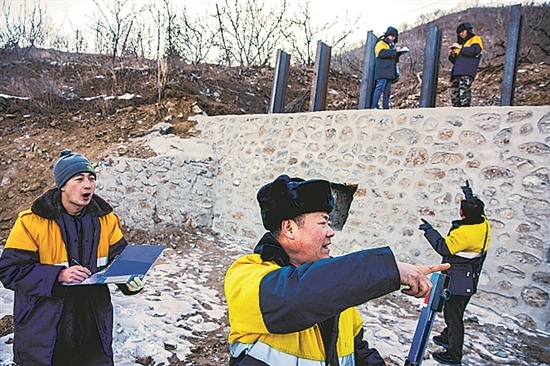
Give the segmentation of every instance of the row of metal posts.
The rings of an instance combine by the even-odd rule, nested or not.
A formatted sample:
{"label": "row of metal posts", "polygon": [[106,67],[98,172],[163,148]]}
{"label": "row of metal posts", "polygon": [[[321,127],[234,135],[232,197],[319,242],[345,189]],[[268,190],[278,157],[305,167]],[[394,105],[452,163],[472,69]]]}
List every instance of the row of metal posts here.
{"label": "row of metal posts", "polygon": [[[442,40],[442,32],[432,21],[428,26],[425,49],[420,101],[419,108],[431,108],[435,107],[437,91],[437,86]],[[513,101],[518,60],[522,19],[521,4],[511,6],[510,24],[508,35],[500,102],[501,106],[513,106]],[[319,41],[317,45],[317,49],[313,84],[309,112],[325,110],[329,71],[330,67],[331,47]],[[376,58],[374,54],[375,45],[378,39],[370,30],[366,40],[359,99],[358,109],[371,109],[371,99],[375,83],[374,72]],[[290,66],[290,55],[279,49],[277,56],[269,113],[283,113]]]}

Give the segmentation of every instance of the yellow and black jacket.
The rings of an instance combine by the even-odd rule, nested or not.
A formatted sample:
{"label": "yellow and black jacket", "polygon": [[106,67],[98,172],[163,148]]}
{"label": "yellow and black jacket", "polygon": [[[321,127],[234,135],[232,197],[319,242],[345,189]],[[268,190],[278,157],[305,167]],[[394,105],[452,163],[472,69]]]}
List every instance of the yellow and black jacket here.
{"label": "yellow and black jacket", "polygon": [[229,365],[298,365],[302,366],[341,365],[385,365],[382,357],[363,340],[362,320],[355,306],[398,289],[400,285],[399,272],[392,252],[387,247],[361,251],[335,258],[323,259],[296,267],[291,266],[287,255],[271,233],[266,233],[255,248],[254,254],[244,255],[232,264],[226,273],[225,286],[230,326],[229,346],[232,357]]}
{"label": "yellow and black jacket", "polygon": [[449,56],[449,60],[453,65],[451,72],[451,79],[453,79],[462,76],[469,76],[475,79],[478,69],[483,48],[483,44],[481,38],[478,36],[470,33],[465,39],[460,41],[461,47],[459,48],[453,49]]}
{"label": "yellow and black jacket", "polygon": [[451,269],[444,272],[451,276],[450,291],[453,295],[466,296],[470,296],[476,293],[479,279],[484,262],[491,237],[491,227],[485,215],[474,219],[457,220],[453,221],[447,237],[443,238],[439,232],[432,228],[426,231],[424,235],[436,252],[442,256],[442,263],[451,263]]}
{"label": "yellow and black jacket", "polygon": [[[118,217],[113,213],[110,205],[95,194],[91,202],[78,218],[71,217],[61,206],[59,190],[53,188],[41,196],[34,202],[31,209],[20,213],[8,238],[0,259],[0,280],[6,288],[14,291],[14,362],[23,365],[51,365],[54,348],[59,345],[69,345],[75,337],[84,338],[97,330],[105,354],[112,355],[113,310],[107,285],[81,286],[61,286],[58,281],[58,274],[73,258],[94,273],[105,267],[127,244],[121,231]],[[75,330],[75,323],[85,322],[90,329],[83,334]],[[126,294],[132,294],[121,284],[120,289]],[[81,229],[77,229],[76,219]]]}

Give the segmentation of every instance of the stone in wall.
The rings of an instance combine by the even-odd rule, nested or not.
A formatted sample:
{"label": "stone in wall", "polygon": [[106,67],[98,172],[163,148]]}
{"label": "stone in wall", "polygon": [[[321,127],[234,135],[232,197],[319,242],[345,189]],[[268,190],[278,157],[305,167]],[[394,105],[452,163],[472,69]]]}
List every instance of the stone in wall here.
{"label": "stone in wall", "polygon": [[527,305],[537,308],[541,308],[547,306],[550,298],[549,293],[535,286],[530,286],[524,288],[521,293],[521,296]]}
{"label": "stone in wall", "polygon": [[405,160],[405,166],[417,166],[426,165],[428,161],[428,154],[426,149],[424,148],[412,148],[411,150],[410,148],[408,155]]}
{"label": "stone in wall", "polygon": [[420,134],[413,129],[403,128],[393,132],[388,135],[388,141],[394,143],[402,141],[406,142],[408,145],[412,145],[417,144],[420,140]]}
{"label": "stone in wall", "polygon": [[523,233],[535,232],[539,230],[540,230],[541,226],[537,223],[533,222],[528,222],[526,223],[520,223],[516,229],[516,232]]}
{"label": "stone in wall", "polygon": [[466,130],[461,133],[459,137],[460,141],[466,146],[472,148],[474,148],[483,145],[486,141],[485,137],[481,134],[471,130]]}
{"label": "stone in wall", "polygon": [[449,165],[454,165],[459,163],[463,161],[463,157],[462,155],[458,153],[442,152],[437,152],[432,155],[431,160],[432,163],[435,164],[443,163]]}
{"label": "stone in wall", "polygon": [[439,139],[442,140],[447,140],[451,139],[454,133],[452,129],[444,129],[440,131],[439,132]]}
{"label": "stone in wall", "polygon": [[550,173],[549,168],[543,167],[536,170],[523,178],[522,184],[525,190],[535,193],[547,194],[550,193]]}
{"label": "stone in wall", "polygon": [[356,122],[356,126],[358,130],[363,130],[368,129],[373,126],[376,121],[376,120],[372,114],[367,114],[369,115],[362,115],[358,117]]}
{"label": "stone in wall", "polygon": [[502,273],[506,278],[513,279],[523,279],[526,277],[526,273],[518,268],[514,266],[506,264],[507,265],[501,265],[497,266],[497,272]]}
{"label": "stone in wall", "polygon": [[510,165],[512,165],[519,169],[523,170],[527,170],[533,168],[535,165],[534,161],[532,160],[516,156],[511,156],[509,157],[504,159],[504,161]]}
{"label": "stone in wall", "polygon": [[514,173],[510,170],[506,168],[497,166],[490,166],[483,169],[482,172],[483,175],[486,180],[507,179],[512,178],[514,177]]}
{"label": "stone in wall", "polygon": [[459,149],[459,144],[455,142],[449,142],[447,143],[434,143],[433,146],[436,150],[449,151],[455,151]]}
{"label": "stone in wall", "polygon": [[385,115],[378,119],[378,120],[375,125],[376,129],[380,130],[381,131],[386,131],[392,129],[394,125],[393,117],[389,115]]}
{"label": "stone in wall", "polygon": [[537,125],[540,132],[540,133],[545,134],[550,134],[550,113],[546,113],[538,122]]}
{"label": "stone in wall", "polygon": [[550,202],[545,200],[537,199],[526,199],[524,202],[523,210],[527,217],[531,219],[546,220],[550,220]]}
{"label": "stone in wall", "polygon": [[505,147],[509,145],[511,140],[512,130],[511,128],[505,128],[498,132],[493,139],[493,141],[497,146],[501,148]]}
{"label": "stone in wall", "polygon": [[542,240],[536,237],[528,235],[520,235],[517,240],[521,245],[538,250],[543,251],[547,249],[545,244]]}
{"label": "stone in wall", "polygon": [[491,308],[495,309],[509,309],[518,305],[519,302],[517,298],[513,296],[509,296],[503,295],[495,292],[491,292],[480,290],[482,291],[478,291],[476,295],[472,297],[472,300],[477,303],[491,304]]}
{"label": "stone in wall", "polygon": [[527,124],[522,125],[520,129],[520,134],[523,135],[528,135],[533,131],[533,127],[532,125],[527,123]]}
{"label": "stone in wall", "polygon": [[452,115],[447,117],[446,116],[445,122],[455,127],[462,127],[462,126],[464,122],[464,118],[457,116]]}
{"label": "stone in wall", "polygon": [[480,113],[472,115],[471,120],[472,124],[484,131],[492,131],[497,130],[501,122],[501,118],[500,114],[496,113]]}
{"label": "stone in wall", "polygon": [[516,251],[512,251],[511,253],[510,251],[510,256],[522,264],[526,264],[534,267],[538,267],[543,261],[535,256],[531,254],[524,252]]}
{"label": "stone in wall", "polygon": [[529,154],[537,155],[541,155],[541,156],[550,154],[550,146],[544,143],[538,142],[530,142],[519,145],[518,149],[522,152]]}
{"label": "stone in wall", "polygon": [[536,329],[537,325],[533,318],[532,318],[528,315],[524,313],[520,313],[522,314],[518,314],[515,316],[519,322],[521,326],[527,329]]}
{"label": "stone in wall", "polygon": [[523,121],[527,119],[529,119],[533,116],[533,112],[532,111],[524,110],[520,110],[518,111],[511,111],[507,113],[507,122],[510,123],[515,123]]}
{"label": "stone in wall", "polygon": [[438,125],[439,124],[437,119],[431,117],[425,120],[427,121],[424,122],[422,127],[424,131],[432,131],[436,129]]}
{"label": "stone in wall", "polygon": [[435,180],[439,180],[445,178],[446,174],[442,169],[438,168],[429,168],[431,169],[427,169],[423,170],[423,174],[429,178]]}
{"label": "stone in wall", "polygon": [[534,272],[532,276],[532,278],[534,282],[542,285],[548,287],[546,288],[550,287],[550,273],[546,272]]}

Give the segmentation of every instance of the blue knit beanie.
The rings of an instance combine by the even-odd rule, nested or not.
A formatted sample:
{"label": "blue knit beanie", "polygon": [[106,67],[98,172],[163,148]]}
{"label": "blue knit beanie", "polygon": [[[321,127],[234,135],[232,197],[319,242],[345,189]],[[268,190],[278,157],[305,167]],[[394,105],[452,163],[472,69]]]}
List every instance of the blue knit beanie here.
{"label": "blue knit beanie", "polygon": [[92,165],[83,155],[76,153],[72,153],[71,150],[66,149],[61,151],[60,156],[54,164],[53,168],[54,178],[57,188],[59,189],[63,187],[69,179],[79,173],[88,172],[95,175],[94,167]]}

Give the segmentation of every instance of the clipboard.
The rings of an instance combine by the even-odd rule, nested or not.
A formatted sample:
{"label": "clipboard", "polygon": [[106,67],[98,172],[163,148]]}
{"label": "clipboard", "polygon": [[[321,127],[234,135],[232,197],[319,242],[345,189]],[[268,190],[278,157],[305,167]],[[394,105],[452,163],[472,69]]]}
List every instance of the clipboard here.
{"label": "clipboard", "polygon": [[80,283],[63,283],[61,284],[67,286],[84,285],[109,284],[125,284],[131,282],[133,278],[138,277],[142,279],[165,248],[165,245],[127,245],[124,249],[105,269],[94,274],[87,279]]}

